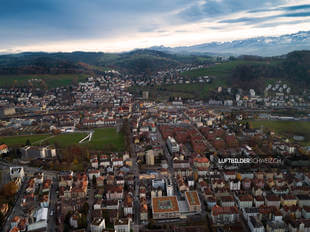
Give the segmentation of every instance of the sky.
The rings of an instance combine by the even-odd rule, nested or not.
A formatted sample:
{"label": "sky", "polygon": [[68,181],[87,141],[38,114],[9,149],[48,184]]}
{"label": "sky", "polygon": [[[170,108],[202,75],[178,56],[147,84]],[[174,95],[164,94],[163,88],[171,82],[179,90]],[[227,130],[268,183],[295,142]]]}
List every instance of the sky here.
{"label": "sky", "polygon": [[116,52],[128,51],[137,48],[145,48],[162,45],[171,47],[182,46],[187,46],[211,42],[223,42],[262,36],[276,36],[294,33],[301,31],[306,31],[310,29],[310,0],[304,0],[8,0],[0,0],[0,53],[13,53],[27,51],[44,51],[48,52],[93,51]]}

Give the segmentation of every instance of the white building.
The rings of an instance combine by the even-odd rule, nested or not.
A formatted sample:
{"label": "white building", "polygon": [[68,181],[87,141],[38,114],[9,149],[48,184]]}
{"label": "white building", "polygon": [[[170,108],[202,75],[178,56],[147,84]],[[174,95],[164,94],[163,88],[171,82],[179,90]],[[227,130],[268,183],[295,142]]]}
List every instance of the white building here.
{"label": "white building", "polygon": [[250,216],[248,221],[248,225],[250,229],[251,232],[264,232],[265,230],[263,225],[260,220],[256,217]]}
{"label": "white building", "polygon": [[171,153],[175,153],[180,151],[180,147],[179,146],[175,140],[175,139],[169,136],[167,139],[167,145],[170,152]]}
{"label": "white building", "polygon": [[148,150],[146,153],[146,164],[151,166],[155,164],[155,160],[154,151],[152,150]]}
{"label": "white building", "polygon": [[152,187],[154,188],[156,188],[161,187],[159,188],[164,189],[165,185],[165,183],[164,179],[153,179],[152,182]]}
{"label": "white building", "polygon": [[24,172],[24,168],[22,167],[18,167],[19,166],[15,167],[10,167],[10,177],[12,180],[16,178],[20,178],[23,179],[25,174]]}
{"label": "white building", "polygon": [[130,232],[130,227],[131,219],[121,219],[117,220],[114,224],[114,226],[115,232]]}
{"label": "white building", "polygon": [[172,180],[170,179],[166,179],[166,186],[167,196],[173,196],[174,194]]}
{"label": "white building", "polygon": [[232,180],[229,182],[230,190],[233,191],[239,191],[240,189],[240,184],[241,184],[239,180]]}
{"label": "white building", "polygon": [[250,89],[249,92],[251,97],[255,97],[255,90],[254,89]]}
{"label": "white building", "polygon": [[105,230],[105,219],[103,218],[94,218],[90,226],[91,232],[101,232],[104,228]]}

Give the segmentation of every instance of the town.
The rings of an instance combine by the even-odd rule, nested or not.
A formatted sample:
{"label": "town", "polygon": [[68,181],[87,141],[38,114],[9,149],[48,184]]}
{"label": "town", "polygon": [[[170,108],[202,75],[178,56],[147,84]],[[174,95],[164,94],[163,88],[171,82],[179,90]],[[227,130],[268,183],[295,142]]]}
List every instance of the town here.
{"label": "town", "polygon": [[[129,92],[129,88],[135,85],[145,86],[153,83],[134,79],[115,70],[110,70],[99,76],[92,76],[73,85],[46,89],[39,79],[29,80],[29,87],[2,88],[0,92],[1,118],[0,124],[1,186],[0,211],[2,230],[6,232],[33,231],[89,231],[93,232],[112,231],[120,232],[141,231],[171,231],[175,232],[196,231],[208,231],[295,232],[310,231],[310,148],[307,135],[293,134],[284,136],[271,127],[255,124],[263,120],[267,125],[275,120],[309,124],[309,113],[298,116],[276,115],[273,110],[293,107],[309,110],[309,100],[301,96],[292,94],[293,89],[281,81],[266,86],[263,96],[257,95],[254,89],[243,91],[217,86],[217,99],[202,100],[177,97],[165,103],[151,98],[147,90],[137,96]],[[181,71],[202,68],[198,66],[159,72],[160,78],[154,78],[154,84],[192,83],[177,75]],[[204,77],[198,78],[198,83],[212,83],[216,77]],[[43,88],[30,87],[38,82]]]}

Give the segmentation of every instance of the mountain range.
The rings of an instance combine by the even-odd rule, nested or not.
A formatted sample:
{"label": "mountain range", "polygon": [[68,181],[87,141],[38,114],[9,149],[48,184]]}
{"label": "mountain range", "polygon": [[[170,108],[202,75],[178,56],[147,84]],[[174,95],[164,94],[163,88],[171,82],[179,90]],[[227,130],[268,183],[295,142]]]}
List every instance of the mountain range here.
{"label": "mountain range", "polygon": [[232,55],[236,56],[243,55],[271,56],[277,56],[289,53],[290,52],[298,50],[310,50],[310,31],[302,31],[297,33],[292,34],[288,34],[276,37],[260,37],[252,38],[241,40],[236,40],[229,42],[217,42],[205,43],[197,45],[189,46],[172,47],[158,46],[154,46],[149,49],[165,52],[176,54],[199,54],[214,55],[216,56],[221,55],[228,56]]}

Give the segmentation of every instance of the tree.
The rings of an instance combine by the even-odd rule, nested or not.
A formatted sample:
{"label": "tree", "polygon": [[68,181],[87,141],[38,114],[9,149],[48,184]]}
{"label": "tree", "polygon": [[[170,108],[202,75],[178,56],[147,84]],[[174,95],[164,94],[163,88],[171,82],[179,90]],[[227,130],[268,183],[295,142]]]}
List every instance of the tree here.
{"label": "tree", "polygon": [[246,122],[246,129],[250,129],[251,128],[249,122]]}
{"label": "tree", "polygon": [[85,202],[82,207],[80,212],[83,214],[87,215],[89,208],[89,206],[87,202]]}
{"label": "tree", "polygon": [[26,142],[26,146],[31,146],[31,143],[29,139],[27,139]]}
{"label": "tree", "polygon": [[3,195],[9,198],[16,194],[18,190],[18,186],[13,182],[10,182],[8,183],[3,186],[1,191]]}
{"label": "tree", "polygon": [[82,214],[78,219],[78,227],[81,228],[86,228],[87,226],[87,216],[84,214]]}
{"label": "tree", "polygon": [[5,217],[1,211],[0,212],[0,229],[1,227],[5,221]]}
{"label": "tree", "polygon": [[147,145],[145,149],[145,151],[151,150],[153,148],[152,145]]}
{"label": "tree", "polygon": [[96,180],[96,176],[94,175],[93,174],[92,182],[93,186],[96,186],[97,182]]}

